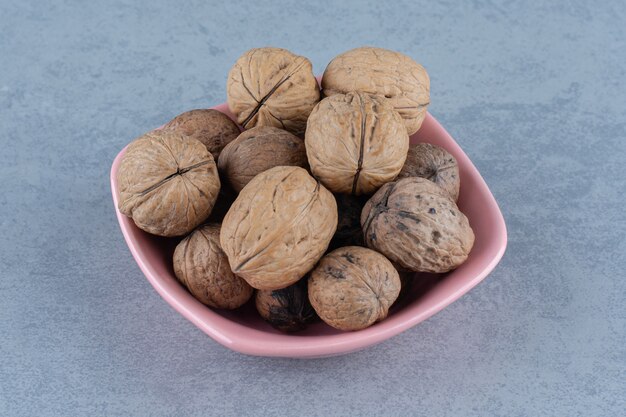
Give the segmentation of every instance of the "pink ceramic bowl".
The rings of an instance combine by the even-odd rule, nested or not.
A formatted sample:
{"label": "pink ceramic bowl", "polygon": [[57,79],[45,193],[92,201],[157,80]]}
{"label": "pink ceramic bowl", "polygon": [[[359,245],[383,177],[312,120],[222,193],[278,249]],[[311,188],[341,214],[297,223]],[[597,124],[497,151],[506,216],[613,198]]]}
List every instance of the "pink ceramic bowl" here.
{"label": "pink ceramic bowl", "polygon": [[[111,171],[111,185],[114,204],[121,229],[132,254],[148,280],[162,297],[175,309],[219,343],[233,350],[250,355],[305,358],[337,355],[355,351],[383,341],[425,320],[456,300],[475,286],[490,273],[502,257],[506,247],[507,237],[505,224],[497,203],[480,174],[467,156],[435,118],[428,114],[420,130],[410,138],[412,143],[429,142],[443,147],[455,156],[460,166],[461,186],[458,205],[468,218],[475,233],[475,244],[467,261],[459,268],[442,276],[430,275],[421,275],[414,280],[414,285],[406,296],[391,309],[388,318],[366,329],[354,332],[340,332],[320,322],[310,326],[303,332],[291,335],[278,332],[262,320],[256,312],[252,301],[237,311],[212,310],[194,299],[176,280],[172,266],[172,253],[179,239],[169,239],[153,236],[138,229],[130,218],[126,217],[117,210],[116,175],[125,148],[118,154],[113,163]],[[214,108],[232,117],[225,103]]]}

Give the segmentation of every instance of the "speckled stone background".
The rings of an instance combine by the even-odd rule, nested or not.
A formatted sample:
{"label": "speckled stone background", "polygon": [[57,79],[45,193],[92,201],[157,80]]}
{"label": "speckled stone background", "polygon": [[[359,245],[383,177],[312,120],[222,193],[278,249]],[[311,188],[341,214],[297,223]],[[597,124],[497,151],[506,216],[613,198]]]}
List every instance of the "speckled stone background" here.
{"label": "speckled stone background", "polygon": [[[552,2],[431,1],[327,3],[208,1],[52,1],[0,2],[0,416],[260,415],[591,416],[622,416],[626,406],[626,3],[621,0]],[[319,74],[334,55],[365,43],[404,51],[424,64],[432,78],[432,111],[475,162],[500,204],[508,225],[510,243],[501,264],[481,285],[433,318],[385,343],[349,356],[307,361],[246,357],[219,346],[166,304],[144,278],[126,246],[114,216],[108,181],[109,167],[116,153],[130,140],[185,110],[224,102],[227,70],[246,48],[269,45],[285,47],[310,58]]]}

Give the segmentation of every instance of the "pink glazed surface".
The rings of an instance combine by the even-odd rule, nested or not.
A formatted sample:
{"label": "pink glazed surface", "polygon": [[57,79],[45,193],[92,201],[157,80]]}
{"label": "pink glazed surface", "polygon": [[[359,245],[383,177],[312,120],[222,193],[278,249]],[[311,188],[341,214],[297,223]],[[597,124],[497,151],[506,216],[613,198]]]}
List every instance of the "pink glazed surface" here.
{"label": "pink glazed surface", "polygon": [[[147,279],[168,304],[219,343],[231,349],[245,354],[263,356],[305,358],[331,356],[353,352],[384,341],[425,320],[449,305],[482,281],[496,266],[505,252],[507,237],[505,222],[497,203],[479,172],[464,152],[433,116],[428,113],[421,129],[411,137],[411,143],[427,142],[443,147],[456,157],[460,167],[461,185],[458,205],[468,218],[475,233],[475,244],[467,261],[458,269],[440,276],[424,274],[415,277],[413,286],[407,296],[393,306],[387,319],[366,329],[354,332],[341,332],[321,323],[315,323],[302,332],[291,335],[280,333],[262,320],[256,312],[252,302],[237,311],[212,310],[196,300],[177,282],[172,269],[172,256],[174,248],[180,239],[167,239],[150,235],[137,228],[131,219],[121,214],[117,208],[118,203],[116,175],[125,147],[116,157],[112,165],[110,179],[115,210],[124,237],[134,258]],[[233,118],[226,104],[213,107]]]}

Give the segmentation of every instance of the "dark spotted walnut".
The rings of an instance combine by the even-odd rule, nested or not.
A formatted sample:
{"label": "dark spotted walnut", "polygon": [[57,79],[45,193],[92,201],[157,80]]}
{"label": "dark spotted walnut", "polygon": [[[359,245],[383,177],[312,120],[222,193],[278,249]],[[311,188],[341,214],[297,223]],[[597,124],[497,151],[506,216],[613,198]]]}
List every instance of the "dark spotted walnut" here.
{"label": "dark spotted walnut", "polygon": [[384,97],[357,92],[351,92],[346,94],[336,94],[321,101],[315,108],[309,117],[305,139],[306,150],[312,173],[328,188],[335,193],[348,193],[356,195],[370,194],[374,192],[383,184],[394,179],[400,171],[405,161],[409,145],[409,138],[401,117]]}
{"label": "dark spotted walnut", "polygon": [[259,290],[256,294],[256,308],[260,315],[270,324],[277,329],[286,332],[294,332],[302,330],[309,324],[316,320],[317,316],[308,299],[307,286],[307,279],[306,277],[284,289],[274,290]]}
{"label": "dark spotted walnut", "polygon": [[197,229],[177,245],[173,258],[174,271],[177,278],[189,291],[194,297],[204,304],[214,308],[235,309],[246,303],[252,296],[253,290],[243,279],[232,273],[225,254],[220,247],[219,240],[220,224],[207,224]]}
{"label": "dark spotted walnut", "polygon": [[337,226],[337,208],[334,196],[302,168],[281,166],[270,169],[254,177],[240,193],[223,220],[220,239],[222,247],[227,256],[233,272],[242,277],[254,288],[272,290],[284,288],[294,283],[304,276],[312,268],[325,252]]}
{"label": "dark spotted walnut", "polygon": [[313,307],[322,320],[331,326],[340,330],[360,330],[386,318],[389,308],[399,295],[401,285],[398,273],[389,260],[382,255],[370,249],[353,246],[338,249],[324,256],[311,274],[309,281],[309,298]]}
{"label": "dark spotted walnut", "polygon": [[233,189],[238,192],[256,175],[271,168],[278,166],[298,166],[307,168],[308,166],[305,148],[303,140],[284,130],[269,126],[257,126],[241,133],[238,137],[224,148],[218,162],[218,169],[228,180]]}
{"label": "dark spotted walnut", "polygon": [[443,148],[427,143],[419,143],[409,147],[407,158],[398,178],[413,177],[420,177],[428,179],[441,187],[451,196],[454,201],[458,200],[460,185],[459,167],[455,158]]}
{"label": "dark spotted walnut", "polygon": [[465,215],[461,212],[445,191],[431,181],[417,177],[410,177],[386,184],[367,202],[362,212],[361,221],[367,246],[380,252],[403,268],[415,271],[438,273],[446,272],[456,268],[466,260],[474,244],[474,234]]}
{"label": "dark spotted walnut", "polygon": [[329,96],[346,93],[350,91],[360,91],[368,93],[381,95],[387,98],[402,117],[409,135],[418,131],[426,115],[426,110],[429,103],[430,82],[427,72],[422,66],[406,55],[393,51],[380,48],[368,47],[361,47],[343,53],[333,59],[329,64],[323,74],[322,85],[324,95]]}
{"label": "dark spotted walnut", "polygon": [[239,135],[240,131],[238,126],[226,115],[214,109],[196,109],[181,114],[177,116],[165,125],[162,129],[170,130],[188,137],[196,139],[203,143],[211,153],[215,161],[218,161],[218,157],[222,149]]}
{"label": "dark spotted walnut", "polygon": [[221,186],[216,165],[212,156],[201,142],[170,131],[158,130],[146,134],[132,142],[125,151],[117,173],[119,204],[119,211],[132,218],[136,225],[144,231],[161,236],[179,236],[187,234],[209,217]]}
{"label": "dark spotted walnut", "polygon": [[307,58],[296,55],[285,49],[267,47],[249,50],[240,57],[228,74],[227,87],[227,99],[230,110],[236,115],[238,123],[245,129],[257,126],[273,126],[282,128],[300,136],[304,133],[308,116],[320,98],[320,90],[312,70],[311,62]]}
{"label": "dark spotted walnut", "polygon": [[365,246],[363,238],[363,234],[360,222],[360,217],[362,209],[366,201],[364,197],[359,197],[346,194],[335,194],[338,211],[338,224],[337,229],[329,246],[329,250],[333,250],[340,247],[347,246]]}

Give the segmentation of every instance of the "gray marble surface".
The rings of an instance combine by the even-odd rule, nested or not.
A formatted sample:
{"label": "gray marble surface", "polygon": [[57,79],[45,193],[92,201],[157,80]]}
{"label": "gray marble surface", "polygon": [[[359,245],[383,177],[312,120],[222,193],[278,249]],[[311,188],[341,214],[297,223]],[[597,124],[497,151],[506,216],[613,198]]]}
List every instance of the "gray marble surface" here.
{"label": "gray marble surface", "polygon": [[[310,3],[255,1],[45,2],[0,0],[0,416],[156,415],[233,415],[618,416],[626,409],[626,282],[626,198],[626,3],[620,0],[555,2],[435,1]],[[425,64],[432,78],[432,111],[472,158],[500,204],[509,228],[509,248],[498,268],[473,291],[431,319],[381,345],[347,356],[316,360],[265,359],[240,355],[218,345],[167,305],[144,278],[130,254],[117,225],[110,196],[108,176],[111,160],[128,141],[185,110],[224,102],[227,70],[246,48],[269,45],[281,46],[310,57],[318,73],[335,54],[366,43],[403,51]]]}

